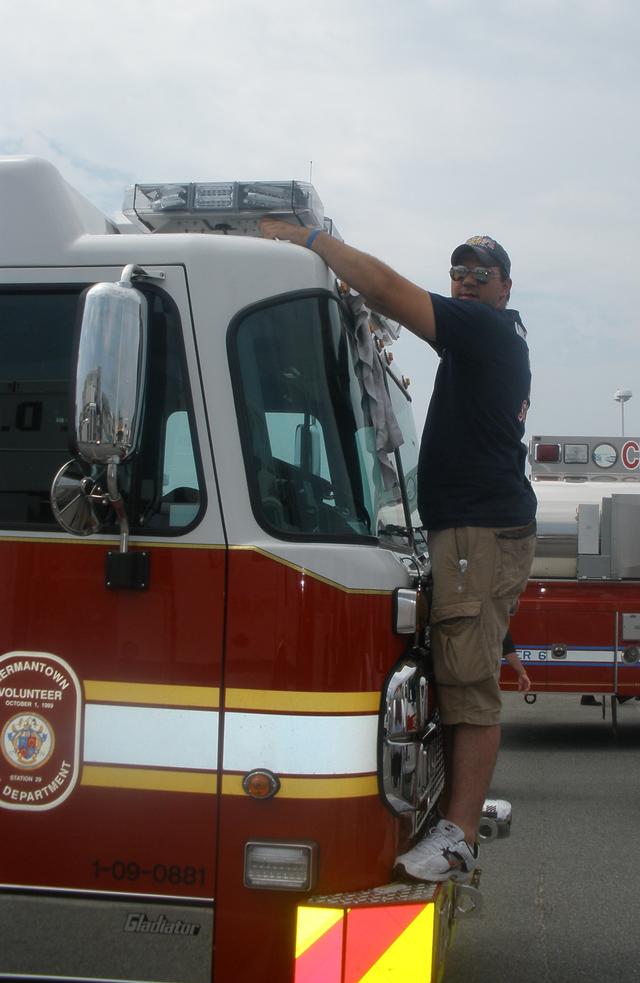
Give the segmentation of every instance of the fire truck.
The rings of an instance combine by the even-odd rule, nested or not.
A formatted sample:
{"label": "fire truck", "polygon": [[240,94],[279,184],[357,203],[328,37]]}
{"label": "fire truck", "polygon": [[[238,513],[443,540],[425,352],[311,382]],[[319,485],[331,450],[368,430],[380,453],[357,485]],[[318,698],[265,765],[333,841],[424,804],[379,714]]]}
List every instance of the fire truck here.
{"label": "fire truck", "polygon": [[[618,703],[640,695],[640,441],[636,438],[584,436],[543,436],[533,436],[528,447],[531,476],[538,501],[538,526],[536,552],[531,577],[511,626],[512,636],[532,682],[531,693],[555,692],[600,695],[603,712],[609,702],[612,726],[616,729]],[[514,674],[503,666],[501,682],[503,689],[515,689]]]}
{"label": "fire truck", "polygon": [[[407,381],[391,361],[392,324],[363,311],[317,255],[289,243],[262,240],[257,233],[260,216],[272,213],[337,234],[312,186],[301,182],[146,184],[129,188],[121,219],[108,220],[42,159],[0,159],[0,455],[0,843],[0,978],[154,981],[166,983],[329,983],[377,978],[439,981],[456,916],[478,905],[474,885],[390,883],[394,857],[426,830],[443,784],[442,742],[426,645],[428,564],[417,528],[415,481],[417,445]],[[487,803],[486,836],[507,832],[510,816],[503,804]]]}

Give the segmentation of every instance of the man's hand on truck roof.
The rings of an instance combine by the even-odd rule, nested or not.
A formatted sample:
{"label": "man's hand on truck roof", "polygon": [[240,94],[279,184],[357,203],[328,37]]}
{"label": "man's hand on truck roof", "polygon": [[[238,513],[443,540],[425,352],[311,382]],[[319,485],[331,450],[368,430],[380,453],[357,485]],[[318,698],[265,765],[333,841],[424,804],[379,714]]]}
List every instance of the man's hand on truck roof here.
{"label": "man's hand on truck roof", "polygon": [[337,275],[365,297],[367,306],[381,314],[400,323],[425,340],[432,342],[436,339],[435,317],[429,293],[408,280],[374,257],[344,243],[322,231],[294,225],[279,219],[266,218],[261,220],[260,226],[263,237],[288,241],[311,249],[318,254]]}

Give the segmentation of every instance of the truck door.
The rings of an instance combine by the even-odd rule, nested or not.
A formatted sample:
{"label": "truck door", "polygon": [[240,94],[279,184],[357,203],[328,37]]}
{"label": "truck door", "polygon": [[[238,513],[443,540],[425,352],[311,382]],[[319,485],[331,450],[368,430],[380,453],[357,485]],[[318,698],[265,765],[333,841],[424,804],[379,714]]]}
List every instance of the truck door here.
{"label": "truck door", "polygon": [[[149,554],[149,578],[130,589],[116,589],[105,574],[106,553],[118,549],[118,530],[112,510],[98,507],[101,531],[89,538],[73,538],[55,523],[49,503],[54,474],[70,457],[70,391],[75,325],[83,289],[92,282],[118,280],[122,268],[4,271],[0,288],[0,592],[0,834],[3,844],[0,922],[3,940],[0,973],[119,978],[123,966],[129,979],[210,979],[217,789],[218,723],[226,549],[207,434],[183,268],[168,268],[161,286],[142,286],[148,302],[147,382],[139,454],[121,467],[121,488],[131,527],[130,549]],[[24,944],[34,923],[39,925],[37,946]],[[171,947],[156,944],[170,935]]]}
{"label": "truck door", "polygon": [[592,596],[580,598],[574,588],[559,584],[547,586],[551,596],[546,613],[548,648],[548,690],[558,692],[595,693],[610,693],[614,691],[615,653],[615,614],[608,599],[593,592]]}

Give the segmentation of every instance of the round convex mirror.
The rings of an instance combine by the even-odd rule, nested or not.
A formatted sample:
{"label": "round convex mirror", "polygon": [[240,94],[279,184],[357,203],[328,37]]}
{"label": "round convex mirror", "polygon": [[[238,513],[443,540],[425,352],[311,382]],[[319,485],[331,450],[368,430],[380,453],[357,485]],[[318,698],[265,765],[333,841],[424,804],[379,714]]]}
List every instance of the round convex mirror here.
{"label": "round convex mirror", "polygon": [[54,477],[51,489],[50,498],[53,515],[62,528],[73,535],[88,536],[99,531],[103,523],[102,514],[106,514],[107,506],[103,506],[99,497],[92,499],[91,494],[97,490],[97,482],[78,461],[72,460],[63,466]]}

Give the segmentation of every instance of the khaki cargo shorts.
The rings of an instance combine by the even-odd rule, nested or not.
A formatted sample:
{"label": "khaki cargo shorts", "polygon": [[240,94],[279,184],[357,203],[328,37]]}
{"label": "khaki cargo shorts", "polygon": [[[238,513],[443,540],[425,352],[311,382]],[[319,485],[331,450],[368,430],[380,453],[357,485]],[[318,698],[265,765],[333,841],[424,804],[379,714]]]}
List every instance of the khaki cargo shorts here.
{"label": "khaki cargo shorts", "polygon": [[428,545],[433,577],[433,598],[430,622],[431,644],[441,718],[444,724],[464,723],[487,726],[499,723],[501,706],[499,679],[503,640],[508,628],[510,616],[529,576],[535,549],[535,522],[525,527],[508,528],[461,527],[428,532]]}

